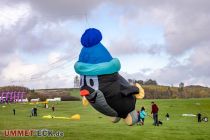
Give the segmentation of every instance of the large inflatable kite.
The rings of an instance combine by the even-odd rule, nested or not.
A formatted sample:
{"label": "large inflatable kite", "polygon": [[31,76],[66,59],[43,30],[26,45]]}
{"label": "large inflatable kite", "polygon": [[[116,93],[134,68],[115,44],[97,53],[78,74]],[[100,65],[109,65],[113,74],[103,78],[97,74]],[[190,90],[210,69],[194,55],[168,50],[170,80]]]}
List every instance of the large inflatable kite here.
{"label": "large inflatable kite", "polygon": [[132,86],[118,73],[121,67],[120,61],[116,58],[112,58],[112,57],[108,51],[102,44],[100,41],[102,40],[102,35],[100,31],[94,28],[90,28],[85,31],[81,38],[81,43],[83,46],[79,56],[79,60],[76,62],[74,67],[76,72],[80,75],[80,95],[83,96],[83,103],[85,99],[98,111],[108,116],[112,117],[112,122],[116,123],[122,118],[125,120],[126,124],[131,125],[135,124],[137,121],[137,113],[135,107],[136,99],[142,99],[144,96],[144,91],[139,84]]}

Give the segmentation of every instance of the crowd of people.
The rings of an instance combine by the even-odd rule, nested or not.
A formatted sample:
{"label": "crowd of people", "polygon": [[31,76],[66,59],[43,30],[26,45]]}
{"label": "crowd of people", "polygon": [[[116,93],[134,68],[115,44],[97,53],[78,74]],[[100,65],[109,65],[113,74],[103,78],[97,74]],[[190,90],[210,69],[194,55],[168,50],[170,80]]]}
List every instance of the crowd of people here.
{"label": "crowd of people", "polygon": [[[146,117],[147,116],[151,117],[153,120],[153,125],[156,126],[162,125],[162,122],[158,119],[158,115],[159,107],[153,102],[151,102],[151,112],[152,116],[151,116],[148,114],[147,114],[144,106],[143,105],[139,111],[137,111],[138,119],[137,125],[144,125],[144,121]],[[169,121],[170,115],[169,117],[169,113],[167,113],[166,116],[165,115],[167,121]]]}
{"label": "crowd of people", "polygon": [[[152,118],[153,120],[153,125],[155,126],[159,126],[161,124],[162,126],[162,122],[158,119],[158,116],[159,108],[156,103],[152,101],[151,104],[151,112],[152,116],[148,115],[145,108],[143,105],[139,111],[137,111],[138,119],[137,125],[139,125],[143,126],[144,124],[145,118],[148,116]],[[31,112],[30,117],[35,116],[39,115],[38,114],[38,110],[37,107],[33,107],[35,108],[32,108],[30,112]],[[197,116],[197,121],[200,122],[202,121],[201,114],[202,113],[198,113]],[[167,121],[171,120],[170,119],[170,115],[167,112],[165,116]],[[14,117],[16,114],[16,109],[14,108],[12,109]],[[52,110],[53,113],[55,111],[55,107],[53,104],[51,108]],[[48,108],[48,104],[47,106],[46,103],[44,108],[48,109],[46,108]]]}
{"label": "crowd of people", "polygon": [[[34,117],[38,116],[38,109],[36,105],[35,107],[33,107],[30,111],[30,115],[29,116],[31,117],[36,116]],[[16,114],[16,110],[14,107],[12,110],[14,117]],[[52,112],[56,111],[55,110],[55,106],[53,104],[51,110],[52,108]],[[44,108],[48,109],[48,105],[45,104]]]}
{"label": "crowd of people", "polygon": [[[141,111],[137,111],[138,116],[138,120],[137,125],[144,125],[144,121],[146,116],[148,116],[152,118],[153,120],[153,124],[154,126],[158,126],[163,124],[162,121],[159,120],[158,117],[159,108],[155,102],[151,102],[151,112],[152,116],[150,116],[150,115],[146,113],[145,109],[146,108],[142,106],[140,110]],[[197,122],[200,122],[198,123],[202,122],[202,117],[201,113],[199,113],[195,116],[197,116]],[[169,113],[166,113],[165,118],[166,116],[166,121],[169,121],[170,120],[170,116]],[[206,117],[203,118],[207,120],[203,120],[207,122],[208,120],[208,118]]]}

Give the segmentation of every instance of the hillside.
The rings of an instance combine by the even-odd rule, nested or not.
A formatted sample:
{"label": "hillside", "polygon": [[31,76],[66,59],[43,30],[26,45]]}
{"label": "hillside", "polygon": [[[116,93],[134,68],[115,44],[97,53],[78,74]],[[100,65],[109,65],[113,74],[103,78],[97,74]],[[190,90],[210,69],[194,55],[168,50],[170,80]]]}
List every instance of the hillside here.
{"label": "hillside", "polygon": [[[141,87],[143,87],[145,91],[145,99],[152,99],[156,98],[161,99],[182,98],[206,98],[210,97],[210,88],[206,87],[198,86],[187,86],[182,89],[181,89],[177,87],[173,87],[157,85],[158,86],[150,85],[145,85]],[[79,91],[79,89],[69,88],[65,88],[67,89],[43,89],[35,90],[35,92],[42,94],[49,94],[47,95],[53,94],[57,95],[57,96],[65,94],[69,94],[71,96],[75,97],[80,98]]]}
{"label": "hillside", "polygon": [[165,86],[157,85],[144,85],[143,87],[145,91],[145,98],[149,99],[158,98],[162,99],[173,98],[205,98],[210,97],[210,88],[206,87],[198,86],[187,86],[182,88],[174,87]]}
{"label": "hillside", "polygon": [[[145,99],[165,99],[184,98],[206,98],[210,97],[210,88],[206,87],[198,86],[187,86],[182,88],[165,86],[159,85],[143,85],[142,87],[144,88],[145,92]],[[79,93],[79,89],[73,88],[62,88],[58,89],[54,88],[56,89],[44,89],[26,90],[27,94],[28,92],[27,96],[29,99],[34,98],[39,98],[42,100],[46,100],[46,98],[49,98],[60,97],[65,101],[69,101],[73,100],[73,101],[77,100],[81,100],[80,94]],[[4,87],[0,87],[1,91],[4,91],[4,89],[7,89],[7,91],[12,90],[18,90],[18,88],[22,89],[26,89],[22,87],[12,86],[7,86],[6,88]]]}
{"label": "hillside", "polygon": [[[28,98],[29,100],[31,99],[40,98],[41,101],[44,101],[49,98],[61,97],[61,100],[64,101],[77,101],[81,100],[80,97],[78,93],[78,89],[72,89],[74,88],[68,89],[69,88],[57,89],[39,89],[33,90],[35,89],[30,90],[30,89],[26,87],[16,86],[6,86],[4,87],[0,87],[0,98],[3,95],[5,96],[4,92],[5,93],[9,92],[12,93],[12,97],[14,92],[25,92],[23,99],[24,98]],[[3,94],[1,94],[2,92]]]}
{"label": "hillside", "polygon": [[71,88],[67,89],[69,88],[63,88],[59,89],[39,89],[35,90],[27,95],[29,95],[29,97],[33,97],[32,96],[37,98],[38,97],[42,100],[46,100],[46,98],[50,98],[61,97],[61,100],[64,101],[76,101],[80,100],[79,91],[78,89]]}

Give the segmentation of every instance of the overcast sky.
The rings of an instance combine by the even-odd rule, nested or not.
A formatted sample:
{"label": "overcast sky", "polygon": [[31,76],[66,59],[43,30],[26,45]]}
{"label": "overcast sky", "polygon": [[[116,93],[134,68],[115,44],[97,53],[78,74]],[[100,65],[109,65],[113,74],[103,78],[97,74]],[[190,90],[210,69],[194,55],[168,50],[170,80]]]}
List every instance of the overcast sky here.
{"label": "overcast sky", "polygon": [[102,32],[103,38],[102,42],[110,52],[112,56],[120,59],[122,66],[120,73],[127,79],[132,78],[145,80],[148,79],[155,79],[160,84],[177,86],[181,81],[188,85],[197,85],[210,86],[210,13],[210,0],[143,0],[107,0],[105,1],[99,0],[16,0],[0,0],[0,86],[11,85],[20,85],[32,88],[50,88],[73,87],[73,78],[76,74],[73,68],[74,63],[77,61],[79,53],[82,47],[80,43],[80,38],[85,29],[92,27],[97,28]]}

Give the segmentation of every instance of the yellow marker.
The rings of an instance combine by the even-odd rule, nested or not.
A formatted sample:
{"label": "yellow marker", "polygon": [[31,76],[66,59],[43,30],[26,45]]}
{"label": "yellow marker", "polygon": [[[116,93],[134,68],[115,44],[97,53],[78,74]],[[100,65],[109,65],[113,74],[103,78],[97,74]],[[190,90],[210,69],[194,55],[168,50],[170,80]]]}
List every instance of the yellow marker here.
{"label": "yellow marker", "polygon": [[50,119],[54,117],[50,115],[49,115],[41,117],[44,118]]}
{"label": "yellow marker", "polygon": [[70,117],[60,117],[62,116],[59,117],[48,115],[42,117],[42,118],[49,119],[65,119],[76,120],[80,120],[80,115],[78,114],[76,114]]}
{"label": "yellow marker", "polygon": [[80,115],[78,114],[76,114],[70,117],[72,118],[69,119],[76,120],[80,120]]}

